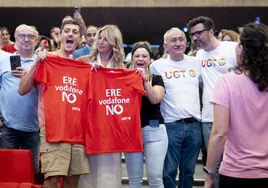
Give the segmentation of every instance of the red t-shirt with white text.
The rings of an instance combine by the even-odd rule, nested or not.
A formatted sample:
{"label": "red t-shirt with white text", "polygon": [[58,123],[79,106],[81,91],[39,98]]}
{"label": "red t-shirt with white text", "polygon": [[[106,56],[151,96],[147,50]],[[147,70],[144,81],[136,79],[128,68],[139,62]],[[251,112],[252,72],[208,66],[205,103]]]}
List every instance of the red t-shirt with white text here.
{"label": "red t-shirt with white text", "polygon": [[123,69],[100,68],[97,72],[93,72],[90,79],[92,82],[89,93],[90,97],[88,119],[89,117],[89,125],[86,131],[86,154],[94,154],[118,152],[143,152],[142,140],[141,125],[140,118],[141,98],[145,93],[140,74],[137,74],[135,70]]}
{"label": "red t-shirt with white text", "polygon": [[46,131],[46,138],[48,142],[62,142],[84,144],[85,140],[84,135],[85,126],[87,126],[88,100],[89,82],[91,71],[91,65],[78,61],[70,59],[62,58],[58,56],[48,56],[44,61],[39,63],[38,67],[34,76],[34,80],[45,85],[43,97],[44,99],[45,123]]}

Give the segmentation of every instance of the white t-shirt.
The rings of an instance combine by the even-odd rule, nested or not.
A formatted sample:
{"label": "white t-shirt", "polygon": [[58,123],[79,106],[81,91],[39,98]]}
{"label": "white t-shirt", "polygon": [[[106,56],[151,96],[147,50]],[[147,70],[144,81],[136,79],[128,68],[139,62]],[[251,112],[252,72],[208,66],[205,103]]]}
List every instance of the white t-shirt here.
{"label": "white t-shirt", "polygon": [[196,56],[197,58],[202,60],[201,69],[203,84],[203,95],[202,99],[203,103],[202,114],[202,122],[213,122],[213,105],[209,103],[215,90],[215,86],[217,81],[220,77],[226,73],[228,73],[230,68],[234,67],[236,64],[236,59],[235,48],[237,44],[238,43],[234,42],[224,41],[226,42],[221,42],[221,43],[218,47],[213,50],[209,52],[206,52],[206,51],[202,49],[197,52]]}
{"label": "white t-shirt", "polygon": [[156,75],[161,75],[163,79],[165,86],[166,92],[163,99],[161,103],[161,112],[164,119],[165,123],[169,123],[185,118],[193,117],[199,120],[201,119],[200,107],[199,92],[199,78],[201,74],[200,69],[200,60],[194,57],[184,55],[184,59],[180,61],[174,61],[169,58],[165,59],[160,59],[152,63],[150,68],[152,73]]}

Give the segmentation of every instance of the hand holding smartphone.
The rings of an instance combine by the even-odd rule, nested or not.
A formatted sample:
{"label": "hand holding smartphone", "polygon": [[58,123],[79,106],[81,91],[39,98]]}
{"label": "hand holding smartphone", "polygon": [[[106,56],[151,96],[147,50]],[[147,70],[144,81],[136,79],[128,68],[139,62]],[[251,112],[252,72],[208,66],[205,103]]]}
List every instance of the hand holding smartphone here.
{"label": "hand holding smartphone", "polygon": [[16,77],[21,78],[26,75],[27,71],[22,67],[21,68],[21,63],[20,56],[16,55],[12,55],[14,56],[10,56],[10,62],[11,70],[11,74]]}
{"label": "hand holding smartphone", "polygon": [[74,9],[76,10],[74,11],[80,14],[81,14],[81,7],[75,7]]}

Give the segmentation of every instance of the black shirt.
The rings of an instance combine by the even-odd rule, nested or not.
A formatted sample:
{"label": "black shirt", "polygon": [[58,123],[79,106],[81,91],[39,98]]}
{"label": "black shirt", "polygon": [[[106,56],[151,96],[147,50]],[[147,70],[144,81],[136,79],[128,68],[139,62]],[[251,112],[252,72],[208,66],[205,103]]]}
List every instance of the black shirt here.
{"label": "black shirt", "polygon": [[[142,99],[141,116],[141,118],[142,128],[148,125],[149,125],[149,120],[159,120],[159,124],[165,123],[164,122],[164,121],[160,111],[160,103],[156,104],[152,104],[147,97],[148,96],[143,96]],[[162,77],[158,75],[153,75],[152,78],[152,86],[158,85],[163,87],[164,89],[164,83]]]}

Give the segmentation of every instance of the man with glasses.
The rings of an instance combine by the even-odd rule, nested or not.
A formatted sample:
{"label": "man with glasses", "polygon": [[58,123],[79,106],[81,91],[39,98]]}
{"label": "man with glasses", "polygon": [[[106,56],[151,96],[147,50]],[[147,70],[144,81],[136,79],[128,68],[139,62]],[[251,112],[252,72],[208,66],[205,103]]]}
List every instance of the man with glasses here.
{"label": "man with glasses", "polygon": [[165,48],[169,53],[166,59],[162,58],[152,63],[150,68],[153,74],[162,76],[166,90],[163,100],[161,102],[161,111],[166,127],[168,138],[168,148],[164,163],[163,176],[163,183],[166,188],[176,188],[176,179],[178,168],[179,166],[179,187],[188,188],[192,188],[194,180],[193,176],[195,171],[195,167],[200,150],[202,139],[201,127],[200,122],[201,118],[199,94],[200,61],[197,58],[190,56],[184,54],[186,49],[187,40],[184,32],[177,28],[172,28],[164,34],[164,44]]}
{"label": "man with glasses", "polygon": [[[207,17],[200,16],[189,21],[187,25],[189,29],[189,35],[195,45],[199,51],[197,52],[196,57],[202,60],[201,69],[202,78],[203,82],[203,93],[202,100],[203,104],[202,111],[202,128],[204,143],[205,141],[206,151],[208,148],[208,143],[213,121],[213,105],[209,102],[214,92],[217,79],[229,71],[229,69],[236,65],[236,61],[235,48],[238,43],[232,42],[224,42],[219,40],[214,36],[214,32],[215,26],[213,20]],[[218,187],[218,173],[214,177],[215,186]]]}
{"label": "man with glasses", "polygon": [[75,51],[74,56],[75,60],[76,59],[79,57],[84,56],[89,54],[92,46],[94,42],[94,38],[97,32],[97,27],[96,27],[92,25],[88,26],[86,31],[85,40],[86,44],[81,48]]}
{"label": "man with glasses", "polygon": [[[19,50],[10,56],[12,57],[6,56],[1,63],[0,70],[1,81],[0,102],[0,110],[2,113],[3,118],[2,137],[2,142],[3,148],[12,149],[28,149],[32,151],[34,162],[34,170],[37,174],[39,170],[39,159],[38,161],[40,144],[37,110],[38,96],[37,89],[33,88],[28,95],[20,96],[18,92],[20,79],[25,75],[32,65],[36,57],[34,50],[38,40],[38,32],[32,27],[24,24],[17,27],[15,31],[15,38],[18,49]],[[11,69],[13,61],[9,62],[13,58],[17,59],[16,63],[21,65],[17,66],[13,70]]]}

